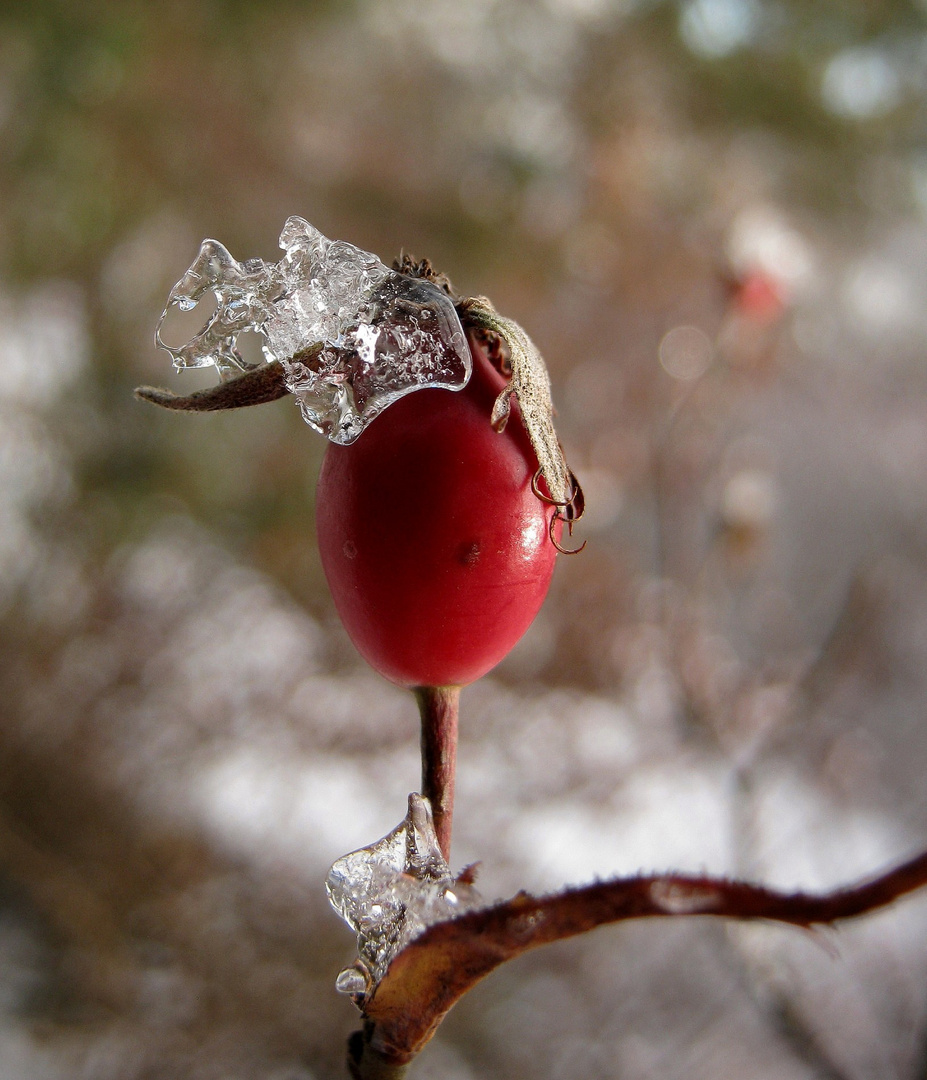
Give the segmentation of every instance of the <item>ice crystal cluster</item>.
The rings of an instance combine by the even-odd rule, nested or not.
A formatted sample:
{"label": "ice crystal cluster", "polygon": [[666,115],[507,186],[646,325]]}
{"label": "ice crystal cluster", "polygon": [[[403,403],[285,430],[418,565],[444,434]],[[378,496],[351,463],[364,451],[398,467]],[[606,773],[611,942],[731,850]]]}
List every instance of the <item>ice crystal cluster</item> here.
{"label": "ice crystal cluster", "polygon": [[[335,443],[349,445],[384,408],[409,392],[425,387],[462,388],[470,378],[471,360],[462,326],[450,298],[433,283],[391,270],[374,255],[343,241],[332,241],[299,216],[286,221],[278,243],[285,254],[276,264],[253,258],[238,263],[220,242],[206,239],[195,260],[171,292],[157,328],[156,342],[171,354],[176,368],[215,366],[223,380],[249,369],[236,346],[239,334],[254,330],[264,337],[263,352],[268,362],[278,360],[284,365],[287,387],[297,398],[304,420]],[[172,309],[190,310],[210,291],[218,306],[199,333],[180,347],[167,346],[162,337],[163,323]]]}
{"label": "ice crystal cluster", "polygon": [[455,879],[438,846],[428,801],[415,794],[409,796],[409,812],[401,824],[372,846],[347,854],[332,865],[325,887],[332,907],[357,933],[358,961],[339,975],[335,986],[344,993],[366,994],[381,980],[393,958],[413,939],[434,923],[445,921],[481,905],[481,899],[473,887]]}

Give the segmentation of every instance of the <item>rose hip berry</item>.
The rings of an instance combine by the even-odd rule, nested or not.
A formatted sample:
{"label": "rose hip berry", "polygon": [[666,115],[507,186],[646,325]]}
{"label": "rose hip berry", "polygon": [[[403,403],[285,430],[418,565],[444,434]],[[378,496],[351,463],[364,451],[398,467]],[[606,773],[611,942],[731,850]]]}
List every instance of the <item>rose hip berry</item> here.
{"label": "rose hip berry", "polygon": [[404,686],[459,686],[471,683],[496,665],[523,635],[541,606],[551,580],[556,553],[549,534],[554,509],[531,490],[538,463],[517,414],[499,434],[489,423],[493,402],[508,380],[491,364],[482,345],[471,336],[473,375],[464,390],[422,389],[394,403],[351,446],[328,445],[317,492],[317,530],[321,560],[339,614],[355,646],[373,667],[390,680]]}

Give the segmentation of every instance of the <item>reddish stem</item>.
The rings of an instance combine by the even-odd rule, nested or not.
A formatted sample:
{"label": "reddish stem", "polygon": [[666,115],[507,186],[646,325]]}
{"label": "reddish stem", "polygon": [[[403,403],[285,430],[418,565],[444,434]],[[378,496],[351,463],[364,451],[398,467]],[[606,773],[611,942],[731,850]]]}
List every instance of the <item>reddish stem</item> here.
{"label": "reddish stem", "polygon": [[422,795],[430,801],[436,835],[443,857],[449,862],[453,815],[460,686],[444,687],[419,687],[414,690],[421,714]]}

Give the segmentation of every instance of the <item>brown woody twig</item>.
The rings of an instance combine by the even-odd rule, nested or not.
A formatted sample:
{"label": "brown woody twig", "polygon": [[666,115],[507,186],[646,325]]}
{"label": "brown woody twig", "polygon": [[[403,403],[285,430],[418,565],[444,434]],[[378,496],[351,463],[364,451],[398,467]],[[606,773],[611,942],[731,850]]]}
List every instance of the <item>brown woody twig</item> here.
{"label": "brown woody twig", "polygon": [[619,879],[566,890],[540,899],[522,892],[511,899],[431,926],[396,956],[383,979],[363,1004],[365,1027],[352,1040],[352,1075],[365,1080],[380,1076],[397,1077],[432,1036],[446,1013],[473,985],[503,963],[539,946],[586,932],[602,925],[633,918],[707,915],[741,919],[766,919],[802,927],[825,925],[872,912],[927,884],[927,852],[869,881],[821,895],[786,893],[752,884],[700,876],[670,874]]}

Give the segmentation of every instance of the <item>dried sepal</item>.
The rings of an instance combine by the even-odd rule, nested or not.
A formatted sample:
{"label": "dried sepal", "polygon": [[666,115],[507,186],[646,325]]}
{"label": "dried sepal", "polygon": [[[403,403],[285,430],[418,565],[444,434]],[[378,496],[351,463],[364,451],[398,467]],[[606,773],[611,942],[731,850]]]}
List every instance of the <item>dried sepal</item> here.
{"label": "dried sepal", "polygon": [[261,404],[285,397],[290,393],[285,382],[286,373],[283,366],[278,360],[259,366],[240,375],[226,380],[212,387],[184,396],[178,396],[168,390],[149,386],[137,387],[134,393],[137,398],[170,410],[208,412],[225,410]]}
{"label": "dried sepal", "polygon": [[[457,306],[463,326],[496,335],[505,345],[510,381],[495,401],[490,421],[497,430],[503,429],[510,415],[512,396],[517,400],[524,425],[536,455],[551,501],[560,508],[573,508],[581,505],[582,492],[567,464],[554,427],[550,381],[546,365],[539,351],[525,331],[517,322],[500,315],[486,297],[473,297],[461,301]],[[560,519],[570,524],[579,516],[571,511],[560,514]]]}
{"label": "dried sepal", "polygon": [[436,270],[428,258],[417,260],[410,254],[404,252],[392,262],[393,269],[402,274],[428,281],[435,285],[445,293],[456,303],[459,299],[447,274]]}

